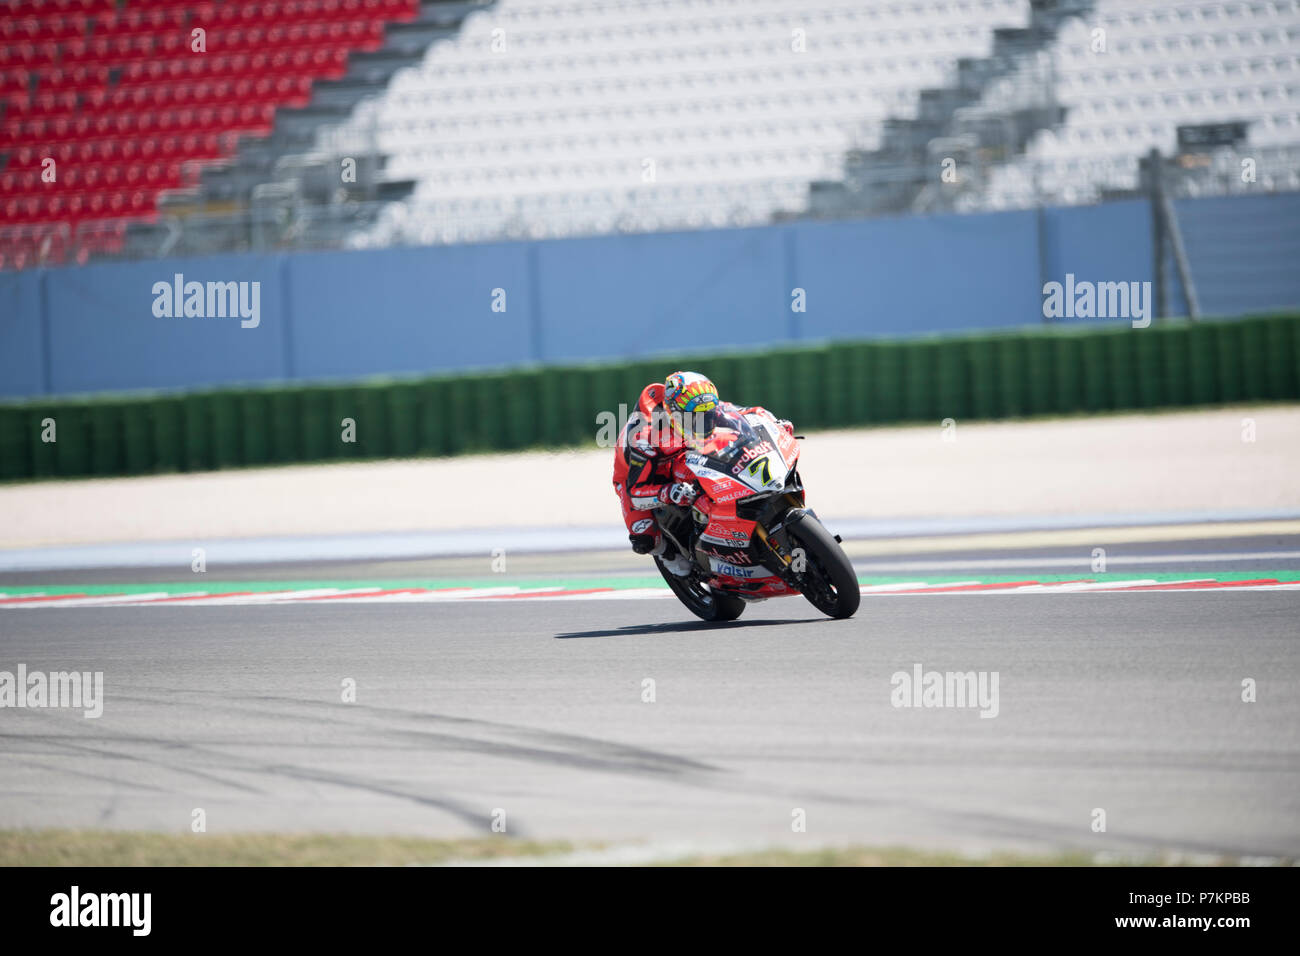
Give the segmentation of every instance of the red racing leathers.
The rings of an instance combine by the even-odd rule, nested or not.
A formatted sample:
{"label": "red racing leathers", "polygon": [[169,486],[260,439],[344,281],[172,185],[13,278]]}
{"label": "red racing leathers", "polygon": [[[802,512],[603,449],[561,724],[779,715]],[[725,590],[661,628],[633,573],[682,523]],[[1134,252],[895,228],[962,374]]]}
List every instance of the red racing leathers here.
{"label": "red racing leathers", "polygon": [[672,481],[672,465],[686,449],[679,436],[662,427],[657,428],[652,425],[656,411],[662,408],[663,384],[653,383],[643,390],[633,411],[618,438],[614,460],[613,483],[621,503],[625,524],[636,550],[646,553],[659,544],[660,532],[653,511],[664,491]]}
{"label": "red racing leathers", "polygon": [[[688,448],[679,433],[656,421],[656,414],[663,411],[663,383],[652,383],[642,390],[635,409],[619,436],[614,457],[613,485],[621,501],[624,520],[635,551],[660,553],[660,532],[653,508],[666,500],[674,482],[693,481],[679,459]],[[743,408],[721,401],[717,409],[725,414],[742,415],[765,411],[757,406]],[[787,422],[781,422],[791,432],[793,427]]]}

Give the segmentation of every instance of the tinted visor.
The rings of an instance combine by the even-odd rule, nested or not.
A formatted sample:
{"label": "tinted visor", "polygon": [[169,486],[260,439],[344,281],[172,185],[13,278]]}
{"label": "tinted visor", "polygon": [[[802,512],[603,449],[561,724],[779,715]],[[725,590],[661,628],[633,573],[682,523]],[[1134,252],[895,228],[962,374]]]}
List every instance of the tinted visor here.
{"label": "tinted visor", "polygon": [[706,438],[718,425],[723,424],[724,420],[716,409],[702,412],[686,412],[680,414],[683,433],[696,438]]}

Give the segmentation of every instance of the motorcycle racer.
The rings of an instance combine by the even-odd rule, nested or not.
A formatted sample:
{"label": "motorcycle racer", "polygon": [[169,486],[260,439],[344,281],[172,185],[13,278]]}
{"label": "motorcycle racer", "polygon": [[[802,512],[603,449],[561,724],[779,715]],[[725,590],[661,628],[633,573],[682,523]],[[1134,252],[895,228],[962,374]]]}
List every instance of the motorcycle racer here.
{"label": "motorcycle racer", "polygon": [[[766,413],[760,406],[741,407],[721,400],[715,384],[698,372],[680,371],[670,374],[664,383],[651,383],[642,390],[635,409],[620,434],[615,451],[613,484],[620,501],[632,548],[636,553],[657,556],[668,570],[682,578],[690,574],[692,562],[661,534],[654,510],[664,503],[690,507],[699,492],[688,471],[678,467],[681,455],[705,442],[716,427],[725,427],[727,421],[753,412]],[[792,435],[794,426],[787,420],[777,420]]]}

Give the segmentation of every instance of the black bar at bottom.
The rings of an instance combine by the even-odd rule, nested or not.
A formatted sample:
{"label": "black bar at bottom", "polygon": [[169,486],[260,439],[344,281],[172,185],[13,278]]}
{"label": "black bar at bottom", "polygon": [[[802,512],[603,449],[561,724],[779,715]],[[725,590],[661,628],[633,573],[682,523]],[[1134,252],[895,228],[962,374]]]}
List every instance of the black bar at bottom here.
{"label": "black bar at bottom", "polygon": [[5,941],[105,940],[218,943],[279,941],[333,944],[352,938],[454,942],[466,928],[482,943],[495,945],[514,932],[544,942],[653,937],[668,926],[696,924],[695,941],[719,935],[732,944],[752,936],[771,944],[771,934],[787,929],[814,946],[830,932],[862,940],[903,932],[929,944],[946,940],[1051,941],[1127,937],[1144,942],[1210,940],[1223,945],[1278,935],[1292,925],[1298,871],[1287,867],[1231,868],[1001,868],[979,867],[836,870],[786,869],[622,869],[612,872],[575,868],[541,875],[536,868],[410,868],[122,869],[53,868],[0,870],[0,902]]}

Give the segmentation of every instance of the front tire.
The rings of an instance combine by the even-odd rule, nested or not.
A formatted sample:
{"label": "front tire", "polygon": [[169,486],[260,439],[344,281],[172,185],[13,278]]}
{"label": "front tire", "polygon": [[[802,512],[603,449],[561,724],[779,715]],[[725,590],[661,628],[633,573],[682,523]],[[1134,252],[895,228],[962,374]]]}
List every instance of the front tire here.
{"label": "front tire", "polygon": [[801,591],[810,603],[820,611],[834,618],[848,618],[856,612],[860,604],[861,594],[856,574],[848,557],[835,539],[815,517],[809,514],[788,530],[792,545],[803,550],[807,561]]}
{"label": "front tire", "polygon": [[670,588],[682,603],[694,614],[703,620],[711,622],[722,622],[734,620],[740,616],[745,607],[745,602],[740,598],[711,589],[693,578],[684,578],[671,573],[656,556],[655,563]]}

